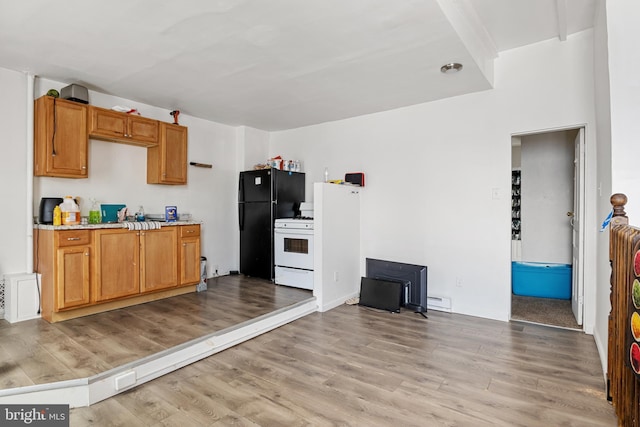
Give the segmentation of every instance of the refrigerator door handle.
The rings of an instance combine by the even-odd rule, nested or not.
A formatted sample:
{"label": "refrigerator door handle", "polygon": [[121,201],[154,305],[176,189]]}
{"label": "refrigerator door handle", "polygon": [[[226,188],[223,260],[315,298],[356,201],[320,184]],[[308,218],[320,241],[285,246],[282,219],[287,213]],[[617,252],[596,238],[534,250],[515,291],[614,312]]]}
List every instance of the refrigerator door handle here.
{"label": "refrigerator door handle", "polygon": [[239,206],[239,230],[242,231],[243,231],[244,227],[244,210],[245,208],[244,203],[241,203],[237,206]]}
{"label": "refrigerator door handle", "polygon": [[238,189],[239,187],[238,201],[241,202],[245,201],[244,196],[245,198],[244,180],[245,182],[243,174],[240,174],[239,179],[239,184]]}

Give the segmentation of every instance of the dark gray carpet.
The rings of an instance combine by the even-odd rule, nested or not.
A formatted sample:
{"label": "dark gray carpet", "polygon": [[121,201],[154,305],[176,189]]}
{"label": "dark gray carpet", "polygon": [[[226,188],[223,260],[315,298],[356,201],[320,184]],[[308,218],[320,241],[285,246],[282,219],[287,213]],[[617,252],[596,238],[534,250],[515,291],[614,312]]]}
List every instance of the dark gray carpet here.
{"label": "dark gray carpet", "polygon": [[576,321],[571,308],[571,300],[563,300],[512,295],[511,315],[511,319],[538,323],[573,329],[581,329]]}

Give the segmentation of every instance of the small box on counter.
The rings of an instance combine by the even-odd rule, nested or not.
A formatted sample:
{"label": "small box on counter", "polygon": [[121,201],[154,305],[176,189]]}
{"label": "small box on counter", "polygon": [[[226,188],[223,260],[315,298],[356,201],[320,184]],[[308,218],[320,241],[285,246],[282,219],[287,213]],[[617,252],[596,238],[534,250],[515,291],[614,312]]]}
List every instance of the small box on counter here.
{"label": "small box on counter", "polygon": [[168,222],[172,222],[176,221],[178,217],[177,208],[176,206],[166,206],[165,209],[165,221]]}

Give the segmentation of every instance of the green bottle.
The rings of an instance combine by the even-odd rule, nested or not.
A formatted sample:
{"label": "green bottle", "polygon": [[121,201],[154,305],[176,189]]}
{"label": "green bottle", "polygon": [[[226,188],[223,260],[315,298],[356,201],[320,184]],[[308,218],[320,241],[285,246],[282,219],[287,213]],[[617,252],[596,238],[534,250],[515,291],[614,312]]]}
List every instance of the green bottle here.
{"label": "green bottle", "polygon": [[96,200],[92,198],[92,206],[89,212],[89,223],[92,224],[100,224],[101,222],[101,215],[99,207]]}

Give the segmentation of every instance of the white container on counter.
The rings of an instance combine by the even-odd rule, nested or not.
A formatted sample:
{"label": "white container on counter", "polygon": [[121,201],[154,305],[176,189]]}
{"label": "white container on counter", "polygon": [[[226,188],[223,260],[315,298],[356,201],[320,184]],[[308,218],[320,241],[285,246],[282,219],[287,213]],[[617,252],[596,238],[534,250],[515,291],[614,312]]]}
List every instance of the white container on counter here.
{"label": "white container on counter", "polygon": [[78,206],[71,196],[65,196],[63,202],[60,206],[62,219],[62,225],[76,225],[80,224],[80,211]]}

